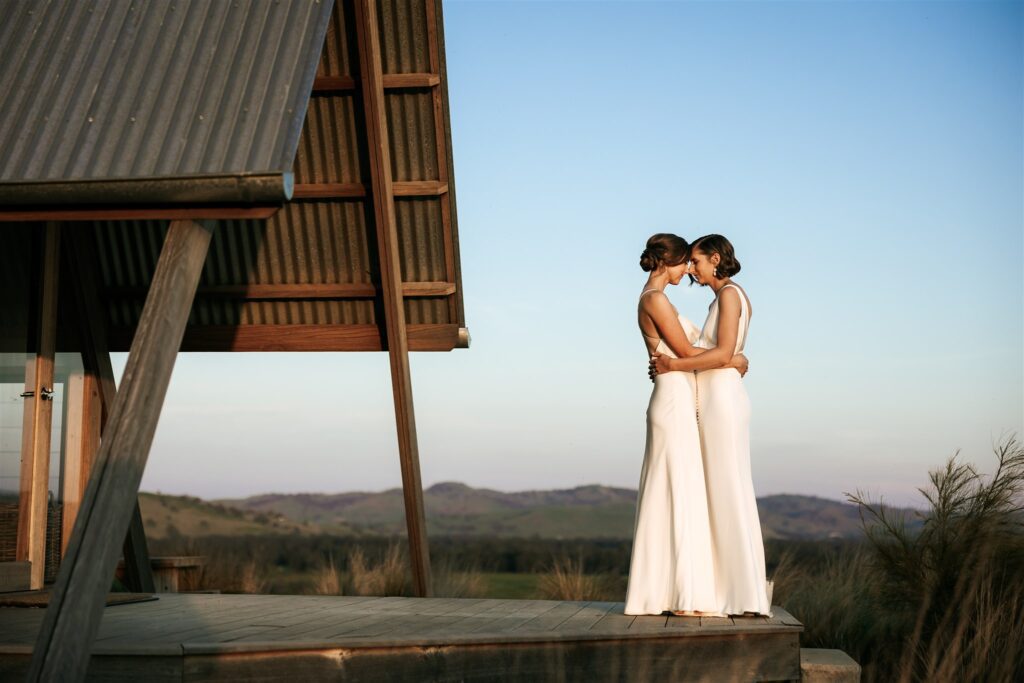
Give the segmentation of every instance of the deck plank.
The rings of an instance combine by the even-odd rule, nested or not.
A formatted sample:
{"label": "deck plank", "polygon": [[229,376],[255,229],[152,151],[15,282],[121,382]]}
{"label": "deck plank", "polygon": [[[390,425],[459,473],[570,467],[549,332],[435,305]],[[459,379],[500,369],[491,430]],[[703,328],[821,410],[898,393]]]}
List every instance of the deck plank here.
{"label": "deck plank", "polygon": [[701,626],[701,617],[695,616],[673,615],[667,616],[666,628],[681,631],[699,631]]}
{"label": "deck plank", "polygon": [[[799,636],[803,626],[786,611],[776,607],[772,620],[760,617],[717,619],[661,615],[625,615],[623,602],[331,596],[181,595],[162,596],[158,602],[108,607],[89,671],[156,683],[166,671],[173,680],[281,679],[308,680],[380,680],[383,671],[413,680],[437,678],[441,672],[451,680],[494,677],[498,671],[515,672],[511,678],[526,683],[564,675],[568,665],[585,680],[617,681],[718,679],[775,680],[799,678]],[[43,611],[13,608],[0,611],[0,679],[24,677],[26,662],[42,620]]]}
{"label": "deck plank", "polygon": [[131,624],[122,624],[120,629],[108,634],[101,629],[99,642],[107,643],[122,638],[129,638],[133,641],[167,640],[180,642],[197,637],[214,637],[216,632],[230,630],[258,618],[265,618],[297,609],[298,605],[287,601],[273,600],[264,605],[241,596],[236,596],[242,599],[217,601],[206,605],[196,605],[184,610],[150,621],[144,626],[130,629]]}
{"label": "deck plank", "polygon": [[[639,617],[636,615],[628,615],[624,613],[624,603],[618,603],[621,608],[611,610],[603,616],[589,628],[596,632],[623,633],[628,631]],[[664,617],[661,617],[662,623],[664,627]]]}
{"label": "deck plank", "polygon": [[291,628],[280,636],[282,640],[299,641],[329,640],[389,621],[401,620],[408,617],[408,612],[412,607],[411,601],[416,599],[394,596],[372,598],[367,601],[348,608],[333,606],[328,610],[317,614],[317,618],[302,626]]}
{"label": "deck plank", "polygon": [[457,599],[447,599],[443,605],[425,610],[419,604],[411,606],[413,613],[402,610],[391,618],[373,622],[364,622],[354,631],[349,632],[347,637],[353,638],[368,637],[390,637],[420,633],[433,633],[433,626],[440,625],[449,625],[466,619],[464,615],[453,614],[465,606],[458,604]]}
{"label": "deck plank", "polygon": [[667,615],[663,616],[657,615],[638,615],[633,623],[629,626],[629,631],[634,632],[656,632],[658,631],[665,632],[668,627],[668,623],[670,619]]}
{"label": "deck plank", "polygon": [[529,620],[518,625],[515,630],[530,631],[554,631],[562,623],[586,607],[591,602],[587,601],[560,601],[553,609],[533,617]]}
{"label": "deck plank", "polygon": [[803,623],[782,607],[773,605],[771,608],[774,616],[769,619],[770,623],[777,623],[789,626],[803,626]]}
{"label": "deck plank", "polygon": [[[378,606],[375,601],[379,598],[365,597],[358,600],[339,600],[337,596],[321,596],[327,599],[309,604],[299,612],[287,612],[263,615],[257,619],[250,620],[251,625],[278,626],[273,636],[277,640],[293,640],[305,638],[305,633],[359,618],[364,618],[388,607],[384,602]],[[262,640],[255,633],[235,638],[235,641]]]}
{"label": "deck plank", "polygon": [[580,630],[588,630],[603,617],[614,609],[619,604],[615,602],[597,601],[593,601],[557,626],[555,630],[559,631]]}
{"label": "deck plank", "polygon": [[[508,608],[506,600],[494,599],[489,599],[472,606],[461,607],[444,616],[453,620],[449,622],[432,624],[430,631],[431,635],[438,635],[468,632],[474,626],[500,618],[502,614],[507,614]],[[495,609],[503,606],[503,609]]]}
{"label": "deck plank", "polygon": [[706,631],[728,631],[734,627],[735,623],[731,617],[709,617],[701,616],[699,630],[703,632]]}
{"label": "deck plank", "polygon": [[558,603],[554,601],[522,601],[529,604],[524,604],[520,606],[506,605],[505,611],[474,625],[469,632],[477,632],[500,633],[513,631],[525,624],[552,611],[558,607]]}

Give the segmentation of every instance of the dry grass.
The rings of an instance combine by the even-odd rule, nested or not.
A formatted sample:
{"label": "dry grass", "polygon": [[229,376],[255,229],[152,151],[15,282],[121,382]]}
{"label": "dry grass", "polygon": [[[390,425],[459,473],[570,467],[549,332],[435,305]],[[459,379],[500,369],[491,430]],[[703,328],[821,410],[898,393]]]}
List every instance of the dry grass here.
{"label": "dry grass", "polygon": [[899,673],[899,681],[1024,681],[1024,588],[1020,584],[1000,593],[993,580],[994,572],[981,571],[974,574],[961,593],[964,602],[947,605],[941,624],[942,631],[938,634],[929,634],[919,627],[927,610],[923,608],[919,613],[914,634],[904,651]]}
{"label": "dry grass", "polygon": [[909,627],[907,620],[899,611],[890,610],[879,597],[879,586],[883,579],[873,565],[870,551],[865,547],[841,549],[827,557],[820,566],[798,564],[789,553],[784,554],[775,572],[774,603],[785,607],[804,623],[805,631],[801,636],[801,646],[812,648],[834,648],[843,650],[864,666],[864,680],[871,680],[869,660],[889,659],[882,667],[890,671],[894,663],[890,647]]}
{"label": "dry grass", "polygon": [[[347,553],[347,569],[336,562],[333,555],[329,553],[319,565],[314,567],[307,587],[299,591],[320,595],[409,596],[413,594],[409,560],[403,544],[391,541],[380,557],[370,556],[362,547],[356,546]],[[268,574],[270,565],[252,558],[241,558],[206,547],[204,553],[195,541],[186,541],[177,552],[184,555],[204,555],[204,563],[200,569],[184,576],[186,581],[180,588],[186,591],[215,590],[226,593],[267,593],[271,587]],[[487,593],[487,581],[478,567],[458,568],[449,560],[443,560],[431,566],[433,595],[437,597],[484,597]]]}
{"label": "dry grass", "polygon": [[861,493],[847,495],[861,510],[866,544],[837,553],[821,568],[806,570],[784,556],[776,572],[776,599],[805,623],[801,646],[841,648],[862,664],[864,681],[1024,681],[1024,525],[1024,449],[1012,436],[996,447],[996,469],[988,479],[953,455],[943,468],[930,473],[930,487],[920,489],[928,505],[917,531],[882,505],[867,501]]}
{"label": "dry grass", "polygon": [[348,558],[349,574],[349,595],[372,596],[412,596],[412,582],[408,559],[401,545],[390,542],[380,561],[375,563],[368,559],[361,548],[356,547],[350,551]]}
{"label": "dry grass", "polygon": [[241,569],[238,575],[237,583],[232,587],[237,589],[237,592],[252,594],[262,594],[267,592],[268,582],[262,565],[254,559],[250,559],[242,565]]}
{"label": "dry grass", "polygon": [[343,595],[343,590],[344,580],[341,571],[335,566],[333,555],[328,555],[328,559],[320,568],[315,575],[313,581],[313,593],[320,595]]}
{"label": "dry grass", "polygon": [[[337,595],[384,596],[393,595],[412,596],[412,584],[409,561],[403,545],[390,543],[381,558],[375,560],[368,557],[364,550],[357,546],[348,553],[348,572],[342,572],[330,555],[314,576],[312,593],[324,595]],[[487,587],[484,577],[478,568],[458,569],[448,560],[431,565],[432,591],[433,597],[455,597],[474,598],[486,595]]]}
{"label": "dry grass", "polygon": [[550,570],[541,577],[538,587],[542,599],[582,601],[594,600],[609,601],[621,600],[620,580],[606,574],[585,574],[582,557],[575,560],[566,556],[553,558]]}
{"label": "dry grass", "polygon": [[487,593],[487,584],[478,567],[473,567],[463,570],[459,570],[449,561],[444,561],[431,568],[433,597],[462,598],[477,598],[484,597]]}

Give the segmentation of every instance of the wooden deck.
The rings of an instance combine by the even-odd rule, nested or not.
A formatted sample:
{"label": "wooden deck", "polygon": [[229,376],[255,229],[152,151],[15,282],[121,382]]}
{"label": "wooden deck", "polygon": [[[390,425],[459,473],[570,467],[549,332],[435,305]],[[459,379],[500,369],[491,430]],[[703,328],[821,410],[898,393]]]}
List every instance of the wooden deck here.
{"label": "wooden deck", "polygon": [[[90,680],[196,681],[225,680],[466,681],[495,680],[532,681],[697,681],[800,680],[799,634],[804,627],[782,608],[773,607],[774,617],[713,618],[623,615],[623,602],[429,598],[159,594],[159,600],[106,607],[89,668]],[[1,608],[0,613],[0,680],[25,676],[43,609]]]}

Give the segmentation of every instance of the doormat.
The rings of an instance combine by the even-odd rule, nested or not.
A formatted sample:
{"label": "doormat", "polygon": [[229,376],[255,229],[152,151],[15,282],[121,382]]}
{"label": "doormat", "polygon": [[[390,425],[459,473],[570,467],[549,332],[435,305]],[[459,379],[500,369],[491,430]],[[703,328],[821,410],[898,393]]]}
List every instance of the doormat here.
{"label": "doormat", "polygon": [[[51,593],[50,589],[42,591],[26,591],[11,593],[0,593],[0,608],[11,607],[44,608],[48,606]],[[130,593],[120,592],[118,593],[108,593],[106,602],[108,606],[149,601],[158,599],[156,595],[143,593]]]}

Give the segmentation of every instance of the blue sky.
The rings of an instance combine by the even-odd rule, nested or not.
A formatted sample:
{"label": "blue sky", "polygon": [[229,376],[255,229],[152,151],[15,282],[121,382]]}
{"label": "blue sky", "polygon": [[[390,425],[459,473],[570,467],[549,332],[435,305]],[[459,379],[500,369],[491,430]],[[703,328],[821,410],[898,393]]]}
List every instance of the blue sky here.
{"label": "blue sky", "polygon": [[[894,502],[917,503],[928,473],[955,451],[990,472],[992,442],[1024,426],[1024,84],[1024,6],[1018,2],[728,2],[722,3],[444,2],[445,29],[465,306],[473,348],[445,354],[414,354],[412,364],[423,484],[452,480],[504,490],[570,487],[588,483],[636,487],[642,461],[649,384],[644,347],[635,322],[636,299],[646,279],[637,262],[647,236],[665,230],[691,238],[716,231],[730,238],[744,267],[737,277],[755,306],[749,340],[753,478],[758,495],[786,492],[838,497],[857,488]],[[142,488],[212,497],[275,491],[377,490],[401,485],[387,359],[384,354],[181,354],[177,363]],[[706,288],[680,286],[669,292],[682,313],[701,324],[712,296]]]}

